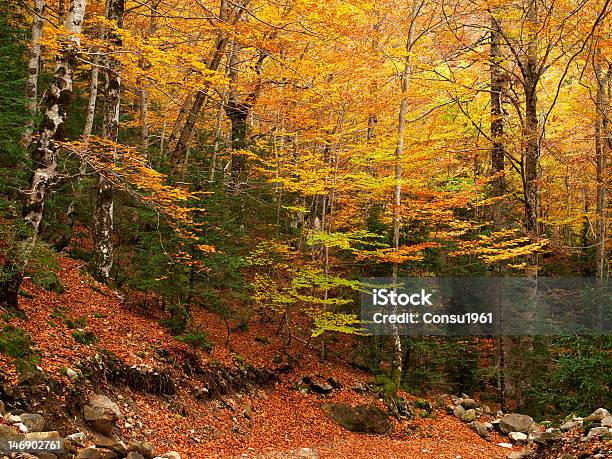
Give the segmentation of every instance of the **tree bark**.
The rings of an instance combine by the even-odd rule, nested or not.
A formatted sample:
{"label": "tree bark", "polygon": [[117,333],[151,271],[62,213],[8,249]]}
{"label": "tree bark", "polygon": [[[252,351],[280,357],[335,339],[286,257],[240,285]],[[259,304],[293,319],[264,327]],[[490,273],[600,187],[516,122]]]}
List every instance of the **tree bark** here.
{"label": "tree bark", "polygon": [[[525,217],[525,229],[539,234],[538,220],[539,210],[539,195],[538,168],[540,152],[540,136],[537,112],[537,87],[540,76],[537,59],[537,37],[531,36],[526,49],[526,57],[522,68],[525,97],[525,120],[523,136],[525,144],[524,179]],[[534,25],[537,21],[537,0],[529,0],[526,20]]]}
{"label": "tree bark", "polygon": [[20,144],[25,148],[29,147],[32,141],[32,135],[34,127],[34,118],[37,114],[38,100],[38,80],[41,56],[41,46],[40,42],[43,34],[43,28],[45,9],[45,0],[35,0],[34,4],[32,24],[32,28],[28,64],[28,76],[26,84],[26,107],[31,118],[28,123],[24,131],[20,140]]}
{"label": "tree bark", "polygon": [[[179,117],[184,116],[185,120],[182,129],[177,119],[178,127],[176,131],[173,128],[173,133],[169,141],[172,149],[170,157],[170,164],[174,172],[183,164],[185,155],[191,143],[196,122],[207,98],[210,83],[206,82],[201,89],[197,91],[194,97],[190,108],[184,113],[179,113]],[[208,69],[214,71],[218,70],[225,52],[229,40],[227,32],[222,28],[218,33],[216,44],[207,65]],[[230,8],[227,4],[227,0],[221,0],[219,16],[221,22],[236,24],[242,15],[245,5],[248,0],[243,1],[241,5],[235,5],[233,17],[230,18]]]}
{"label": "tree bark", "polygon": [[[406,55],[405,60],[401,83],[401,98],[398,122],[398,134],[394,162],[393,218],[392,219],[393,233],[392,246],[394,250],[398,251],[400,247],[401,211],[402,188],[401,184],[402,178],[402,162],[404,150],[406,120],[408,104],[408,94],[410,79],[412,71],[411,52],[414,45],[417,17],[422,4],[421,0],[414,0],[412,7],[411,21],[405,48]],[[394,350],[393,355],[391,380],[395,391],[399,389],[401,381],[402,371],[402,359],[403,355],[401,338],[398,333],[393,336],[393,344]],[[399,267],[398,263],[393,263],[392,271],[394,284],[398,283]]]}
{"label": "tree bark", "polygon": [[[96,206],[94,218],[94,246],[93,275],[97,280],[104,282],[108,279],[113,262],[113,246],[112,242],[113,222],[113,191],[112,184],[100,173],[96,189]],[[119,116],[121,89],[120,64],[116,58],[110,57],[107,61],[104,72],[106,77],[104,110],[103,117],[103,137],[116,143],[118,136]],[[122,27],[125,5],[124,0],[108,0],[107,7],[107,19],[117,22],[118,27]],[[115,36],[110,38],[115,46],[121,46],[120,39]]]}
{"label": "tree bark", "polygon": [[595,65],[595,72],[597,88],[596,95],[596,121],[595,130],[596,170],[596,213],[597,217],[596,234],[596,275],[601,279],[607,277],[606,260],[607,214],[606,216],[607,197],[606,194],[606,170],[608,162],[608,153],[610,149],[609,126],[609,112],[608,107],[610,94],[609,93],[609,88],[612,81],[612,65],[604,71],[599,65]]}
{"label": "tree bark", "polygon": [[[492,184],[492,196],[497,197],[502,197],[505,193],[505,181],[504,174],[505,166],[504,131],[502,102],[503,80],[503,74],[499,66],[501,65],[502,53],[500,44],[501,40],[499,25],[495,18],[491,16],[490,47],[490,76],[491,94],[490,92],[491,111],[490,132],[492,144],[491,149],[491,173],[494,177]],[[502,220],[502,212],[503,204],[497,200],[493,206],[493,218],[494,226],[497,230],[501,226]]]}
{"label": "tree bark", "polygon": [[57,163],[58,147],[54,139],[66,120],[67,111],[73,91],[73,74],[80,45],[79,35],[81,31],[85,12],[86,0],[73,0],[65,24],[66,29],[74,35],[64,43],[63,49],[55,65],[54,76],[46,93],[44,103],[45,111],[33,157],[35,168],[27,195],[27,200],[25,212],[25,220],[32,226],[32,234],[30,240],[32,247],[37,239],[45,201],[52,186],[57,180]]}
{"label": "tree bark", "polygon": [[91,77],[89,87],[89,94],[87,106],[85,123],[82,135],[83,140],[87,141],[92,132],[95,115],[95,112],[97,100],[99,73],[99,63],[100,57],[98,51],[94,50],[94,55],[92,61]]}

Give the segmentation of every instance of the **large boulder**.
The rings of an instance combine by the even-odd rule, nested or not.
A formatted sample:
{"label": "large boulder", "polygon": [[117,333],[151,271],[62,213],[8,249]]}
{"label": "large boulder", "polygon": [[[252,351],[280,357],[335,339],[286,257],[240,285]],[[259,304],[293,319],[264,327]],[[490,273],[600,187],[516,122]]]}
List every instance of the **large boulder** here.
{"label": "large boulder", "polygon": [[103,395],[94,395],[89,398],[89,403],[84,406],[84,419],[93,429],[102,434],[108,436],[111,432],[116,422],[121,418],[121,413],[118,406],[107,397]]}
{"label": "large boulder", "polygon": [[348,430],[355,432],[368,433],[383,434],[389,431],[391,426],[388,416],[383,410],[374,405],[359,405],[355,407],[344,404],[326,404],[321,407],[327,417],[333,420]]}
{"label": "large boulder", "polygon": [[504,415],[500,420],[499,426],[502,433],[507,434],[513,432],[529,433],[530,428],[536,423],[530,416],[514,413]]}

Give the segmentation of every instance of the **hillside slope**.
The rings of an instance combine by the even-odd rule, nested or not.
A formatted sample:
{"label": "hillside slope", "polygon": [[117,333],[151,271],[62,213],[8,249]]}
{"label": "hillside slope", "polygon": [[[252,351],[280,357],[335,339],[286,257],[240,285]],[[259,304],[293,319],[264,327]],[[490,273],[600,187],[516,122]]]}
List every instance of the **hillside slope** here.
{"label": "hillside slope", "polygon": [[[383,403],[370,393],[358,393],[352,387],[369,382],[367,375],[339,361],[320,362],[315,351],[295,340],[286,350],[273,325],[261,325],[254,319],[247,331],[237,331],[232,334],[231,350],[225,345],[226,331],[223,320],[208,312],[194,311],[195,320],[209,335],[214,347],[210,353],[193,349],[175,339],[156,320],[129,310],[122,294],[97,283],[84,273],[82,262],[61,256],[59,277],[63,287],[63,294],[47,291],[26,282],[21,307],[29,319],[10,319],[10,325],[27,330],[41,359],[40,363],[48,393],[32,390],[34,378],[21,375],[22,384],[10,388],[20,380],[12,358],[0,355],[5,380],[3,387],[18,404],[20,393],[28,393],[23,401],[29,410],[42,412],[52,427],[65,436],[78,430],[90,432],[80,417],[79,405],[92,392],[104,393],[120,406],[123,416],[117,425],[124,440],[148,440],[160,451],[175,450],[188,458],[271,457],[298,457],[313,453],[323,458],[351,457],[356,458],[504,458],[509,451],[496,445],[500,438],[484,441],[466,424],[439,409],[433,417],[399,421],[394,419],[391,434],[371,435],[350,432],[326,417],[319,406],[324,403]],[[109,372],[87,373],[98,361],[93,357],[123,364],[130,371],[146,375],[156,374],[168,379],[171,388],[158,390],[129,376],[113,378]],[[325,396],[297,390],[296,386],[306,374],[334,378],[341,386]],[[254,371],[247,380],[232,383],[232,371],[251,367]],[[227,375],[215,390],[213,379]],[[268,381],[267,374],[273,374],[276,381]],[[289,354],[292,366],[285,365]]]}

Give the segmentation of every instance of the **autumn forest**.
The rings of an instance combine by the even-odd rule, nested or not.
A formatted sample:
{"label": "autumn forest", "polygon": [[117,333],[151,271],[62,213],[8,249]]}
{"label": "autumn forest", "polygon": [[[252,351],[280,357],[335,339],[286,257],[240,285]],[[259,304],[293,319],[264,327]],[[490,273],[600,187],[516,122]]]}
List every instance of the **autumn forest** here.
{"label": "autumn forest", "polygon": [[[27,380],[41,371],[77,388],[88,364],[75,368],[76,359],[111,355],[128,365],[166,365],[173,375],[179,362],[223,362],[249,372],[245,385],[264,385],[260,371],[274,371],[295,396],[343,399],[342,385],[354,396],[372,393],[399,426],[413,418],[437,426],[429,401],[436,394],[455,394],[447,417],[482,441],[478,423],[454,412],[474,398],[494,409],[561,421],[568,414],[586,416],[598,408],[612,408],[611,336],[369,336],[360,329],[359,296],[363,277],[576,277],[606,280],[610,273],[610,205],[612,149],[612,4],[605,0],[4,0],[0,3],[0,305],[3,315],[0,350],[3,384]],[[228,440],[206,440],[216,454],[194,453],[193,441],[165,432],[184,457],[238,457],[242,450]],[[129,345],[133,333],[149,329],[167,335],[162,341]],[[323,449],[294,457],[358,457]],[[504,457],[496,450],[463,451],[464,457]],[[448,457],[401,452],[392,455],[368,453],[363,457]],[[292,453],[316,443],[301,440],[284,446]],[[30,351],[18,352],[10,345],[24,338]],[[251,392],[230,384],[220,395]],[[169,358],[153,351],[170,341]],[[364,391],[347,389],[356,379],[364,380]],[[19,405],[1,386],[0,400]],[[593,422],[605,430],[607,416]],[[282,451],[276,443],[265,451]]]}

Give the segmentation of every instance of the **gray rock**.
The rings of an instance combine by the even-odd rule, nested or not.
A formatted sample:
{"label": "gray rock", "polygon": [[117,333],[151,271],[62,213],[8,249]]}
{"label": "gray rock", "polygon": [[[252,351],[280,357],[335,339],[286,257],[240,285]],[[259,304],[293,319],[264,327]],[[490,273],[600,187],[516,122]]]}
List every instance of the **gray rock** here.
{"label": "gray rock", "polygon": [[520,432],[511,432],[507,435],[513,443],[516,444],[523,444],[527,443],[528,439],[528,435],[524,433]]}
{"label": "gray rock", "polygon": [[534,442],[541,445],[552,444],[558,442],[563,441],[564,437],[561,431],[546,431],[541,433],[534,433],[531,437]]}
{"label": "gray rock", "polygon": [[21,415],[21,422],[27,427],[29,432],[41,432],[45,430],[45,419],[39,414],[30,414],[26,413]]}
{"label": "gray rock", "polygon": [[318,453],[317,452],[310,448],[302,448],[298,451],[298,455],[299,459],[319,459],[320,457]]}
{"label": "gray rock", "polygon": [[0,437],[5,438],[22,438],[23,436],[22,434],[18,432],[12,427],[4,424],[0,424]]}
{"label": "gray rock", "polygon": [[466,412],[466,411],[461,405],[457,405],[453,411],[454,416],[461,419]]}
{"label": "gray rock", "polygon": [[489,430],[486,425],[487,424],[476,421],[470,423],[470,425],[478,434],[480,436],[483,438],[488,438],[489,434]]}
{"label": "gray rock", "polygon": [[507,459],[526,459],[530,457],[534,454],[535,450],[528,449],[521,451],[513,452],[507,455]]}
{"label": "gray rock", "polygon": [[45,432],[32,432],[25,434],[24,439],[29,440],[41,441],[59,439],[60,437],[59,432],[55,431],[49,431]]}
{"label": "gray rock", "polygon": [[601,426],[606,427],[612,427],[612,416],[605,416],[601,421]]}
{"label": "gray rock", "polygon": [[121,415],[119,407],[107,397],[103,395],[95,395],[89,398],[89,402],[84,408],[84,418],[93,429],[104,435],[109,435]]}
{"label": "gray rock", "polygon": [[149,459],[153,458],[155,456],[154,451],[154,447],[150,442],[144,441],[133,441],[129,444],[128,451],[132,452],[136,452],[143,456],[144,458]]}
{"label": "gray rock", "polygon": [[74,370],[70,368],[69,367],[66,371],[66,375],[73,381],[75,381],[77,380],[79,376],[77,372]]}
{"label": "gray rock", "polygon": [[560,430],[566,432],[574,429],[580,426],[582,424],[578,421],[568,421],[560,426]]}
{"label": "gray rock", "polygon": [[598,408],[598,409],[594,411],[591,415],[584,419],[584,421],[589,422],[599,422],[610,415],[610,414],[606,409],[602,408]]}
{"label": "gray rock", "polygon": [[82,432],[78,432],[67,436],[66,439],[71,441],[75,443],[75,444],[79,446],[84,447],[87,439],[86,434]]}
{"label": "gray rock", "polygon": [[528,433],[530,428],[536,422],[529,416],[516,413],[510,413],[512,414],[507,414],[502,417],[499,424],[501,432],[507,434],[510,432],[517,432]]}
{"label": "gray rock", "polygon": [[80,450],[79,452],[75,457],[75,459],[114,459],[118,457],[114,452],[107,450],[91,447]]}
{"label": "gray rock", "polygon": [[116,453],[121,457],[125,456],[127,453],[127,449],[125,445],[121,441],[111,438],[104,436],[100,435],[95,437],[94,442],[97,448],[101,448],[110,450]]}
{"label": "gray rock", "polygon": [[126,459],[145,459],[144,456],[143,456],[137,452],[133,451],[127,454]]}
{"label": "gray rock", "polygon": [[470,409],[466,411],[461,418],[463,421],[467,422],[471,422],[475,420],[476,418],[476,412],[474,409]]}
{"label": "gray rock", "polygon": [[607,427],[595,427],[591,429],[590,430],[587,435],[587,439],[597,438],[606,434],[610,432],[609,431]]}
{"label": "gray rock", "polygon": [[479,405],[477,401],[471,398],[464,398],[462,401],[461,406],[463,406],[466,410],[473,409],[477,408]]}
{"label": "gray rock", "polygon": [[178,452],[172,451],[164,454],[162,454],[161,458],[168,459],[181,459],[181,458]]}
{"label": "gray rock", "polygon": [[330,418],[348,430],[355,432],[383,434],[390,430],[391,424],[387,414],[375,405],[359,405],[355,407],[344,404],[325,404],[320,407],[329,419]]}

